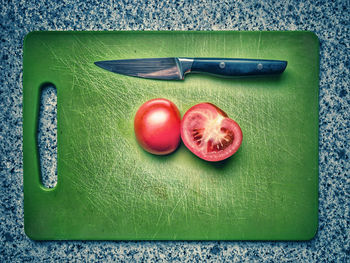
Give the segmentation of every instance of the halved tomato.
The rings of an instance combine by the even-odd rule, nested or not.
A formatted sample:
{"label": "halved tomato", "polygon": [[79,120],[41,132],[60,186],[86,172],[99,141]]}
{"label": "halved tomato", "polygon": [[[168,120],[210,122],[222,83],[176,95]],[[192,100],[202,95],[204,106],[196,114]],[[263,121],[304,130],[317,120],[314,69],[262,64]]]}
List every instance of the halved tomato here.
{"label": "halved tomato", "polygon": [[200,103],[190,108],[183,117],[181,124],[181,138],[188,149],[197,156],[207,161],[221,161],[233,155],[239,148],[242,142],[243,136],[240,126],[233,120],[228,117],[226,113],[216,106],[210,103]]}
{"label": "halved tomato", "polygon": [[160,98],[154,99],[145,102],[138,110],[134,119],[134,129],[137,140],[141,147],[152,154],[161,155],[166,155],[176,150],[180,142],[180,130],[181,118],[180,113],[176,105],[172,102],[166,99]]}

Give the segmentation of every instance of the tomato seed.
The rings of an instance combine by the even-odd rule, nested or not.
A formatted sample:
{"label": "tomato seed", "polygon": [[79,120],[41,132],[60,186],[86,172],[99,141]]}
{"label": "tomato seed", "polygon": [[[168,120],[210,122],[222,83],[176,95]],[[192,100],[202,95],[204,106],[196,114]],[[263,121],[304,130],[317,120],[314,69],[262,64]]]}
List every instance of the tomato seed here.
{"label": "tomato seed", "polygon": [[227,131],[227,128],[223,127],[221,127],[220,130],[221,131],[224,133],[228,132]]}
{"label": "tomato seed", "polygon": [[200,133],[199,135],[193,136],[195,140],[198,140],[202,138],[203,137]]}

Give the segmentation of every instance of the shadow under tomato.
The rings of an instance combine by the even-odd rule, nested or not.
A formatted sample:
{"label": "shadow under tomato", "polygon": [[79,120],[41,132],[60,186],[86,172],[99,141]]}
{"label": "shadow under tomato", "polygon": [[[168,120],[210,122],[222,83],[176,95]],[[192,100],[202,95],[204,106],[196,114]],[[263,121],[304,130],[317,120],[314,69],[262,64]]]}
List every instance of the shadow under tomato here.
{"label": "shadow under tomato", "polygon": [[139,146],[142,151],[142,153],[144,156],[144,157],[149,159],[155,162],[161,162],[159,163],[166,162],[167,162],[175,158],[175,156],[181,146],[181,143],[173,152],[165,155],[158,155],[150,153],[146,151]]}
{"label": "shadow under tomato", "polygon": [[207,167],[213,171],[224,171],[230,169],[234,164],[238,162],[238,159],[240,159],[240,150],[238,150],[234,155],[228,158],[221,161],[213,162],[206,161],[196,156],[195,156],[198,160],[203,166]]}
{"label": "shadow under tomato", "polygon": [[185,167],[189,169],[193,169],[198,171],[202,171],[207,174],[215,175],[220,176],[232,176],[239,168],[243,154],[242,150],[242,146],[234,155],[224,160],[216,162],[212,162],[206,161],[193,154],[182,142],[177,151],[174,155],[177,158],[173,161],[179,162]]}

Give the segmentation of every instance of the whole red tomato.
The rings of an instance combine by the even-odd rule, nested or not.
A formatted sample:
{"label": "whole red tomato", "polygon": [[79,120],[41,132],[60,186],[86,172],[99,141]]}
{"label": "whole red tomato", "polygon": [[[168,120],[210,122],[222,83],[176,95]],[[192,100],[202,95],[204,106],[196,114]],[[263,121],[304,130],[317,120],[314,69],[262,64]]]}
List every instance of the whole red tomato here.
{"label": "whole red tomato", "polygon": [[135,116],[134,123],[134,129],[137,141],[141,145],[143,149],[153,154],[160,155],[166,155],[176,150],[180,142],[180,136],[181,116],[178,109],[174,103],[166,99],[158,98],[146,102],[139,108]]}
{"label": "whole red tomato", "polygon": [[240,126],[233,120],[228,117],[226,113],[216,106],[210,103],[201,103],[194,106],[187,111],[183,117],[181,127],[181,138],[188,149],[197,156],[207,161],[221,161],[233,155],[240,147],[243,137]]}

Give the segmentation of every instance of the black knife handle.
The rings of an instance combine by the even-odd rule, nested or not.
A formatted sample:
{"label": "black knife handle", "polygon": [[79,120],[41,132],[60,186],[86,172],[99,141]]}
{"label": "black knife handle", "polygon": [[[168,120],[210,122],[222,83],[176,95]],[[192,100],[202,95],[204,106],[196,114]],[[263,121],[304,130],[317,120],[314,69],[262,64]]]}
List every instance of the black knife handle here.
{"label": "black knife handle", "polygon": [[247,59],[233,59],[207,58],[193,58],[193,61],[190,72],[197,73],[205,73],[217,75],[230,77],[235,76],[246,76],[263,75],[278,74],[282,73],[285,69],[287,65],[287,61],[273,60]]}

